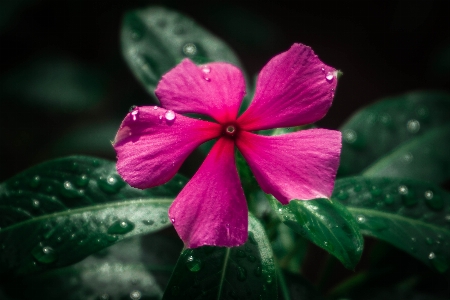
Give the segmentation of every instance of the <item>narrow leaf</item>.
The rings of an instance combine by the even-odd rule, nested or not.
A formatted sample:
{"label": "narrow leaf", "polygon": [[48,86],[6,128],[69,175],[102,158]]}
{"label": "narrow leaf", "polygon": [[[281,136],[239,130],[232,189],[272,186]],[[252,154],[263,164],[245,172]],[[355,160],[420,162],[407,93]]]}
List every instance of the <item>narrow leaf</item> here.
{"label": "narrow leaf", "polygon": [[434,185],[418,181],[406,179],[353,177],[336,181],[334,197],[338,199],[345,205],[355,218],[363,234],[370,235],[388,242],[411,255],[440,272],[446,271],[450,264],[450,252],[448,251],[450,244],[450,194]]}
{"label": "narrow leaf", "polygon": [[132,188],[123,182],[115,170],[115,163],[90,157],[75,156],[50,161],[26,170],[0,185],[0,254],[0,272],[4,273],[12,270],[20,274],[67,265],[80,260],[87,256],[130,236],[152,232],[170,225],[167,215],[167,210],[176,194],[186,182],[180,175],[164,186],[144,191]]}
{"label": "narrow leaf", "polygon": [[424,134],[433,129],[450,123],[448,116],[450,112],[450,95],[446,93],[422,91],[385,99],[367,107],[358,112],[340,128],[343,134],[343,145],[339,175],[344,176],[357,174],[379,159],[410,140]]}
{"label": "narrow leaf", "polygon": [[293,200],[289,204],[284,206],[272,196],[269,196],[269,200],[273,209],[277,212],[281,221],[299,234],[317,245],[327,251],[341,261],[346,268],[354,269],[360,258],[363,250],[363,240],[358,227],[353,217],[344,206],[335,200],[331,201],[327,199],[320,199],[305,201]]}
{"label": "narrow leaf", "polygon": [[154,96],[154,90],[162,75],[179,63],[185,57],[189,58],[199,65],[209,62],[218,61],[228,62],[240,67],[239,60],[230,48],[222,41],[197,24],[191,19],[177,12],[160,7],[151,7],[128,12],[124,19],[121,34],[122,51],[125,59],[136,77],[141,81],[150,94]]}
{"label": "narrow leaf", "polygon": [[202,247],[194,249],[186,249],[182,252],[165,292],[163,299],[230,299],[277,299],[277,282],[273,256],[271,248],[262,226],[257,219],[249,215],[249,238],[243,246],[231,248],[209,247]]}

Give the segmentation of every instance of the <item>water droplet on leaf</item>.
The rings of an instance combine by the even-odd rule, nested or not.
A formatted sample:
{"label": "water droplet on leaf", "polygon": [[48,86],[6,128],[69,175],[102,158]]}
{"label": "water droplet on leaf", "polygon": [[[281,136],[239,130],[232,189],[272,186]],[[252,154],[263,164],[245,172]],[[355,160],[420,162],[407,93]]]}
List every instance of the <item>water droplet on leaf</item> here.
{"label": "water droplet on leaf", "polygon": [[416,119],[412,119],[407,122],[407,128],[408,132],[413,133],[417,133],[420,129],[420,125],[419,121],[415,120]]}
{"label": "water droplet on leaf", "polygon": [[245,281],[247,278],[247,272],[245,268],[238,266],[237,269],[237,279],[240,281]]}
{"label": "water droplet on leaf", "polygon": [[153,225],[155,222],[152,220],[143,220],[143,222],[142,220],[143,224],[148,225]]}
{"label": "water droplet on leaf", "polygon": [[32,199],[32,204],[34,208],[38,208],[40,206],[40,202],[38,200],[34,199],[33,201]]}
{"label": "water droplet on leaf", "polygon": [[138,300],[141,299],[141,292],[137,290],[135,290],[131,292],[130,295],[130,299],[134,300]]}
{"label": "water droplet on leaf", "polygon": [[33,177],[30,183],[30,186],[34,188],[38,187],[39,186],[41,181],[39,176],[34,176],[36,177]]}
{"label": "water droplet on leaf", "polygon": [[194,56],[197,52],[197,48],[195,44],[191,43],[186,43],[183,47],[183,53],[187,56]]}
{"label": "water droplet on leaf", "polygon": [[84,187],[89,183],[89,179],[87,175],[86,174],[82,174],[81,176],[76,179],[75,184],[76,185],[79,187]]}
{"label": "water droplet on leaf", "polygon": [[56,252],[51,247],[47,246],[41,247],[43,246],[39,245],[34,248],[33,248],[31,253],[36,260],[41,263],[48,264],[54,262],[57,258]]}
{"label": "water droplet on leaf", "polygon": [[101,176],[97,181],[98,187],[104,192],[108,194],[114,194],[119,192],[121,188],[125,186],[125,184],[121,178],[117,175],[115,174],[111,174],[113,175],[105,176],[107,177]]}
{"label": "water droplet on leaf", "polygon": [[192,272],[198,272],[201,268],[201,261],[193,256],[191,254],[186,260],[185,264],[188,269]]}
{"label": "water droplet on leaf", "polygon": [[128,220],[117,220],[108,228],[107,233],[110,234],[125,234],[133,230],[135,227],[134,223]]}
{"label": "water droplet on leaf", "polygon": [[60,192],[63,197],[70,198],[77,198],[82,196],[82,193],[75,188],[70,181],[65,181],[63,184],[62,189],[61,187]]}

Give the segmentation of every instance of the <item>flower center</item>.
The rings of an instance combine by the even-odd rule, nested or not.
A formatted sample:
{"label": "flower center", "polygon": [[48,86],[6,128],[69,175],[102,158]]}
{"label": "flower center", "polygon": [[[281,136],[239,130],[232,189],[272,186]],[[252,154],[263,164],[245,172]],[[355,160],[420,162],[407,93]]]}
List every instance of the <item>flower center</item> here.
{"label": "flower center", "polygon": [[227,125],[223,126],[223,135],[228,137],[233,138],[235,137],[237,130],[238,132],[238,127],[234,124],[225,124]]}

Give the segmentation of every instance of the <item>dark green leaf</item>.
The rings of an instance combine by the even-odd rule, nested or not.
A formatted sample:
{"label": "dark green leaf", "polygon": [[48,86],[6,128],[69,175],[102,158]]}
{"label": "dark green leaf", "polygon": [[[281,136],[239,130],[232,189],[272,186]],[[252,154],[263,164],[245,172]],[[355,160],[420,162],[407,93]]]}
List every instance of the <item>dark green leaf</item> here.
{"label": "dark green leaf", "polygon": [[450,123],[450,95],[446,93],[434,92],[415,92],[397,97],[385,99],[365,108],[357,113],[340,128],[343,134],[343,144],[339,174],[343,176],[359,173],[374,162],[410,140],[425,134],[433,129]]}
{"label": "dark green leaf", "polygon": [[324,299],[314,288],[307,280],[298,274],[282,271],[282,274],[279,275],[280,283],[280,293],[279,298],[285,300],[295,300],[299,299],[312,300],[317,300]]}
{"label": "dark green leaf", "polygon": [[427,133],[412,139],[404,143],[393,151],[368,167],[362,174],[363,176],[380,177],[392,177],[418,179],[439,183],[444,182],[450,178],[450,157],[449,153],[450,145],[450,125],[429,130]]}
{"label": "dark green leaf", "polygon": [[356,266],[361,256],[363,249],[363,240],[358,227],[353,217],[342,204],[335,200],[320,199],[305,201],[293,200],[287,205],[283,205],[272,196],[268,196],[273,209],[277,212],[280,219],[288,226],[304,237],[327,251],[333,255],[343,263],[345,267],[352,269]]}
{"label": "dark green leaf", "polygon": [[222,41],[198,25],[191,19],[179,13],[160,7],[152,7],[128,12],[124,19],[121,35],[122,51],[126,61],[135,75],[152,95],[156,86],[162,75],[179,63],[185,57],[189,58],[199,65],[209,62],[218,61],[228,62],[240,67],[239,60],[230,48]]}
{"label": "dark green leaf", "polygon": [[76,262],[93,253],[127,237],[139,234],[148,233],[170,225],[167,215],[167,210],[174,198],[185,182],[184,178],[177,176],[166,185],[144,191],[132,188],[125,183],[116,172],[115,163],[90,157],[75,156],[47,162],[24,171],[0,185],[0,252],[1,256],[0,269],[2,273],[12,269],[19,273],[28,273],[43,269],[63,266]]}
{"label": "dark green leaf", "polygon": [[441,272],[446,271],[450,264],[450,252],[448,251],[450,244],[450,195],[435,185],[408,179],[355,177],[337,180],[333,197],[339,199],[354,216],[363,233],[383,240],[410,254],[423,262]]}
{"label": "dark green leaf", "polygon": [[[86,299],[129,299],[133,300],[160,299],[171,272],[175,265],[181,246],[181,242],[174,243],[164,235],[158,233],[141,237],[133,237],[88,257],[79,263],[70,266],[49,271],[6,280],[3,284],[2,290],[15,299],[77,300]],[[150,242],[153,247],[146,247]]]}
{"label": "dark green leaf", "polygon": [[266,299],[277,299],[277,281],[272,251],[262,226],[257,219],[249,214],[249,237],[246,243],[239,247],[230,248],[210,247],[202,247],[194,249],[187,249],[183,251],[164,294],[163,299]]}

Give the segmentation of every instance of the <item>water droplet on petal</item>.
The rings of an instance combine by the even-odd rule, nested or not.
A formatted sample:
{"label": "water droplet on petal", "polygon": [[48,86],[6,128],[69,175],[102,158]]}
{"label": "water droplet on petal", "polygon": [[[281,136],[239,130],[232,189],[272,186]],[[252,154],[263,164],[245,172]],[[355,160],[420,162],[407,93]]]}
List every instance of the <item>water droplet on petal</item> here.
{"label": "water droplet on petal", "polygon": [[407,130],[411,133],[417,133],[420,129],[420,124],[418,120],[412,119],[407,122]]}
{"label": "water droplet on petal", "polygon": [[171,110],[167,110],[165,114],[165,119],[168,121],[173,121],[175,118],[175,113]]}
{"label": "water droplet on petal", "polygon": [[156,106],[154,106],[153,109],[156,110],[159,108]]}
{"label": "water droplet on petal", "polygon": [[202,66],[202,72],[206,74],[209,74],[211,71],[211,67],[207,66]]}
{"label": "water droplet on petal", "polygon": [[208,77],[204,77],[205,81],[209,82],[212,80]]}
{"label": "water droplet on petal", "polygon": [[321,70],[324,74],[325,70],[324,67],[323,69],[322,67]]}
{"label": "water droplet on petal", "polygon": [[136,121],[138,117],[139,111],[140,110],[136,109],[131,112],[131,116],[133,121]]}
{"label": "water droplet on petal", "polygon": [[328,72],[326,76],[326,80],[329,82],[331,82],[333,80],[334,76],[331,72]]}

